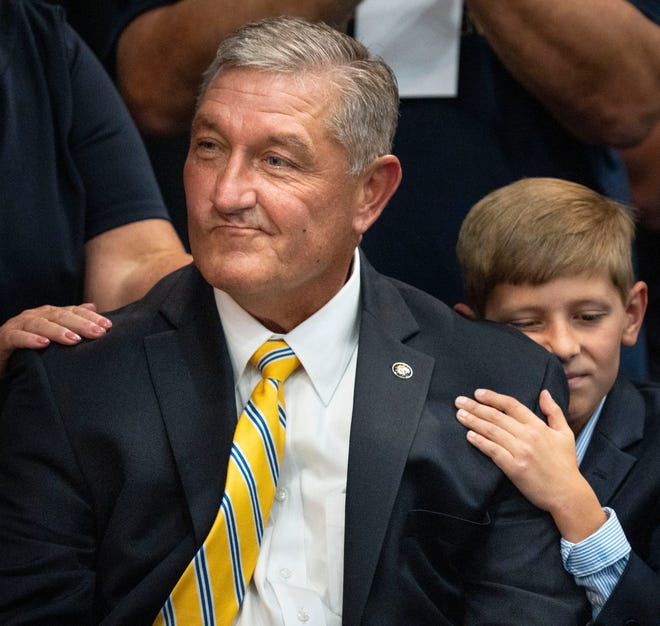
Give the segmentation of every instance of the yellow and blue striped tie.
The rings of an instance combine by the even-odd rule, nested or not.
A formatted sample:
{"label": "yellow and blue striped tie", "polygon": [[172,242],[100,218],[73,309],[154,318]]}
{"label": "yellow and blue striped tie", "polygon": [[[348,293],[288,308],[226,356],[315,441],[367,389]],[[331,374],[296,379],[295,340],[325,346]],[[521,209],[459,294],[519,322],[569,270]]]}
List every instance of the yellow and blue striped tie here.
{"label": "yellow and blue striped tie", "polygon": [[250,361],[262,374],[238,420],[229,461],[224,495],[218,514],[204,543],[179,580],[155,621],[155,625],[174,626],[225,626],[231,624],[240,607],[254,570],[264,530],[275,494],[279,473],[279,463],[284,449],[286,418],[282,383],[301,363],[285,342],[280,340],[268,340],[255,352]]}

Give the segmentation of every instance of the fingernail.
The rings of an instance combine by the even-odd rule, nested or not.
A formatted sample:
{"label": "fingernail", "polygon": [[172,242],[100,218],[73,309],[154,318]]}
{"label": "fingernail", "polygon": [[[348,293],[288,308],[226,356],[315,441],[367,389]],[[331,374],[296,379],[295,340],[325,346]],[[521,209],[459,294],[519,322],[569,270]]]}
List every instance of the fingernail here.
{"label": "fingernail", "polygon": [[110,328],[112,326],[112,322],[108,319],[104,318],[98,322],[99,325],[106,329]]}
{"label": "fingernail", "polygon": [[68,331],[65,333],[65,337],[73,341],[81,341],[81,337],[75,333],[71,332],[72,331]]}
{"label": "fingernail", "polygon": [[468,399],[464,396],[458,396],[455,400],[455,404],[460,406],[464,405],[467,400]]}
{"label": "fingernail", "polygon": [[458,418],[463,418],[467,417],[468,413],[468,412],[463,409],[459,409],[456,414]]}
{"label": "fingernail", "polygon": [[476,389],[474,393],[475,397],[481,397],[485,395],[486,394],[486,390],[484,389]]}

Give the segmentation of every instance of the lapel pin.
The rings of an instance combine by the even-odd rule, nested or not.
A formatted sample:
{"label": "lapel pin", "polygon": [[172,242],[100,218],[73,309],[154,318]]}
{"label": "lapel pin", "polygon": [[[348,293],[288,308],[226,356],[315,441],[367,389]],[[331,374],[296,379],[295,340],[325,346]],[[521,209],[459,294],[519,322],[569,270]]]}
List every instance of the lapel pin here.
{"label": "lapel pin", "polygon": [[392,365],[392,372],[398,377],[402,379],[408,379],[412,377],[413,373],[412,367],[405,363],[401,362],[397,362]]}

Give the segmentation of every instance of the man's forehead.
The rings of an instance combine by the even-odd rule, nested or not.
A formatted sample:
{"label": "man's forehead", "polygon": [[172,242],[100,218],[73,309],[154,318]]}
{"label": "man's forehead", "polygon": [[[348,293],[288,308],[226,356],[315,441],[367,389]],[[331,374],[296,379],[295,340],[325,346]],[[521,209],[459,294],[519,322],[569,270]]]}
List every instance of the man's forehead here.
{"label": "man's forehead", "polygon": [[316,96],[309,100],[314,101],[327,99],[328,93],[334,87],[333,75],[331,71],[309,70],[302,70],[297,72],[276,70],[255,66],[221,68],[208,83],[207,92],[216,89],[229,89],[236,91],[256,92],[256,95],[273,95],[273,87],[278,86],[280,90],[300,95],[312,93]]}
{"label": "man's forehead", "polygon": [[[313,153],[313,147],[305,135],[292,132],[288,132],[285,128],[280,128],[263,133],[259,140],[263,143],[272,146],[286,148],[299,153],[307,154],[311,157]],[[223,134],[222,117],[214,116],[204,111],[199,111],[193,120],[192,127],[193,134],[207,131],[215,133]]]}
{"label": "man's forehead", "polygon": [[270,72],[266,73],[251,69],[243,70],[242,68],[221,73],[209,84],[199,104],[198,110],[205,110],[226,108],[225,114],[235,116],[256,114],[275,115],[317,119],[327,116],[332,107],[337,95],[323,78],[313,82],[306,77],[301,78],[288,74]]}

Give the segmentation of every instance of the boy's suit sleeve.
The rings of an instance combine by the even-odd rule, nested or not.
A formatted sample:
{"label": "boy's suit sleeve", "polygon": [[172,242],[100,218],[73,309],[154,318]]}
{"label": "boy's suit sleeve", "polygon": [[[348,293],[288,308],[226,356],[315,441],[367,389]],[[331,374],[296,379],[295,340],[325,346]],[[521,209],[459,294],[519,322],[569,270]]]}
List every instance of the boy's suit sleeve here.
{"label": "boy's suit sleeve", "polygon": [[[639,626],[657,626],[660,616],[660,575],[645,562],[633,552],[630,556],[629,563],[620,580],[594,622],[594,626],[617,626],[621,624],[627,624]],[[657,529],[655,535],[655,553],[651,558],[655,563],[659,563],[660,539],[660,529]]]}

